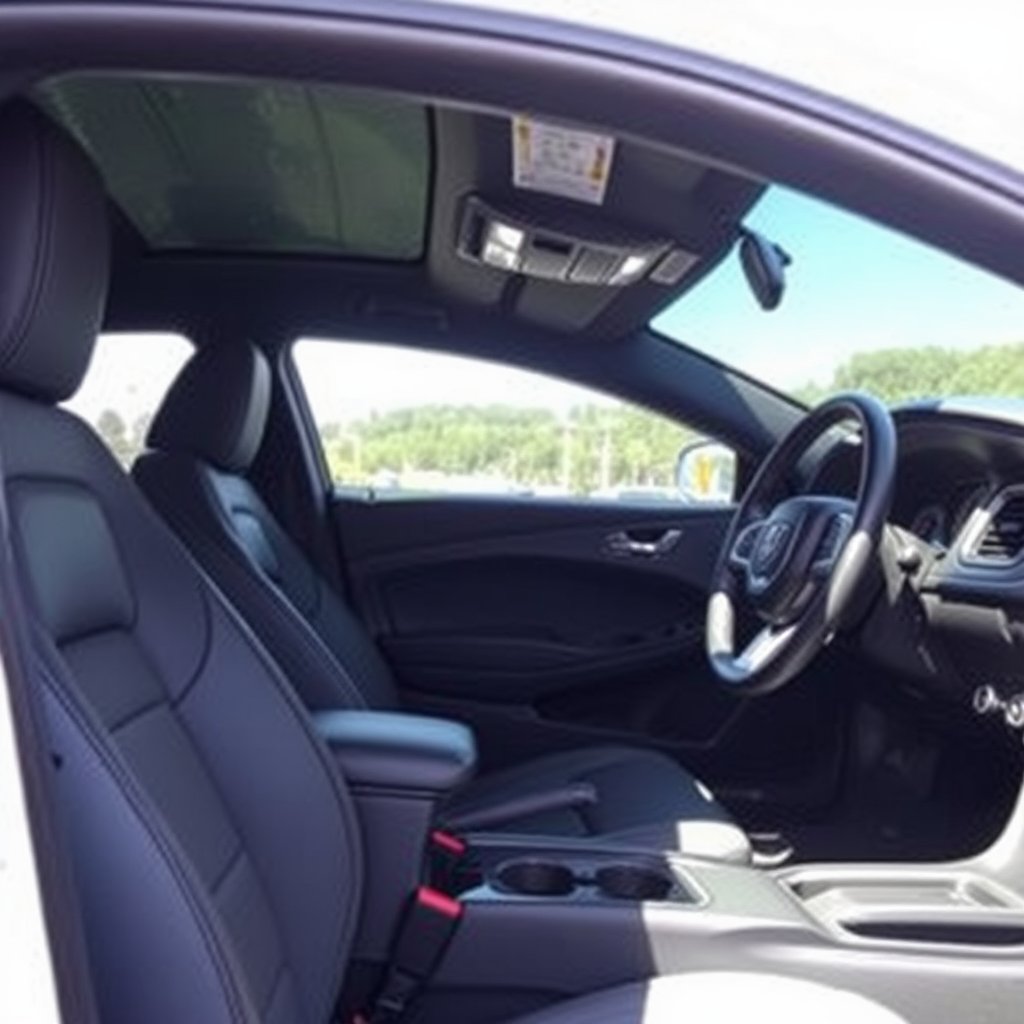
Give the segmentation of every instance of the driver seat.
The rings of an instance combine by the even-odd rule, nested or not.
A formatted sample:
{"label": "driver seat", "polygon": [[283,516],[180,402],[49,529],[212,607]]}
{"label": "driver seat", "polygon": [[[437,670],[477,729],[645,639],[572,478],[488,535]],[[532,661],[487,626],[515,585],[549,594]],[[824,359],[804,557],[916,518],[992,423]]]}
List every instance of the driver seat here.
{"label": "driver seat", "polygon": [[[101,182],[79,150],[31,106],[0,107],[0,429],[2,498],[31,652],[23,667],[39,689],[62,837],[67,840],[99,1015],[104,1024],[329,1024],[333,1019],[359,915],[364,863],[358,822],[347,784],[309,726],[309,718],[274,662],[162,524],[92,430],[56,404],[75,391],[87,366],[101,317],[108,270],[108,222]],[[756,1015],[760,1023],[900,1024],[895,1015],[862,997],[805,981],[762,974],[694,974],[617,987],[541,1010],[518,1024],[634,1024]]]}
{"label": "driver seat", "polygon": [[[156,508],[264,643],[312,712],[342,708],[398,710],[399,691],[389,666],[356,615],[285,531],[245,476],[263,440],[271,399],[271,373],[264,354],[248,342],[207,346],[195,352],[169,389],[148,430],[146,451],[133,466],[133,477]],[[750,840],[703,784],[661,753],[621,746],[597,746],[540,757],[475,779],[446,803],[441,816],[454,831],[508,831],[617,841],[740,863],[750,862]],[[539,804],[581,792],[595,802],[534,809]]]}

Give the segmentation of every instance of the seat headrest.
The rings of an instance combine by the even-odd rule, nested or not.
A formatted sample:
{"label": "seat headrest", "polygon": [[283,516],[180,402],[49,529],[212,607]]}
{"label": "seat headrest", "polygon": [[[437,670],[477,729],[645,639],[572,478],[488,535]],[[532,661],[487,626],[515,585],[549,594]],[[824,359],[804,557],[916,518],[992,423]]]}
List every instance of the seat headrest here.
{"label": "seat headrest", "polygon": [[269,410],[271,391],[270,368],[263,353],[248,343],[204,347],[198,350],[185,365],[167,393],[150,426],[146,441],[148,447],[155,450],[190,454],[227,472],[243,472],[249,468],[261,444]]}
{"label": "seat headrest", "polygon": [[36,109],[23,100],[0,107],[0,387],[45,401],[58,402],[75,393],[86,371],[100,327],[106,300],[110,255],[110,231],[105,194],[100,177],[77,145]]}

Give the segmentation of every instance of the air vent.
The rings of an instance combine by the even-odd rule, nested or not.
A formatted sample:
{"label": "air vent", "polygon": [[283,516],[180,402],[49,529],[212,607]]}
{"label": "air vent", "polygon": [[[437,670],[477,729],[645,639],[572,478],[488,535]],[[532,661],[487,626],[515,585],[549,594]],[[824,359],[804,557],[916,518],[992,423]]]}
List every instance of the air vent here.
{"label": "air vent", "polygon": [[1006,498],[997,506],[985,531],[977,545],[974,553],[976,558],[994,561],[1010,561],[1016,559],[1024,549],[1024,494],[1017,494]]}

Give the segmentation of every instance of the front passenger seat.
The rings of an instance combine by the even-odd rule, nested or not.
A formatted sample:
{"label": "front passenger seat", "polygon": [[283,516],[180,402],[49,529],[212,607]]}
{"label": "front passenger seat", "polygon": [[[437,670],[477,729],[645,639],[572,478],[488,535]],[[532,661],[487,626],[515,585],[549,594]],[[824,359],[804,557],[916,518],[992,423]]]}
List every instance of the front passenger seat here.
{"label": "front passenger seat", "polygon": [[[95,433],[75,416],[56,407],[80,385],[100,323],[107,284],[109,227],[101,182],[84,155],[36,110],[24,103],[0,108],[0,470],[7,515],[0,515],[19,569],[19,593],[34,648],[23,675],[39,684],[62,829],[69,844],[101,1020],[108,1024],[330,1024],[348,961],[360,906],[363,852],[350,793],[280,671],[161,523]],[[900,1024],[895,1016],[864,998],[807,982],[755,974],[694,974],[607,990],[530,1016],[528,1024],[631,1023],[756,1017],[791,1024],[843,1020],[860,1024]]]}
{"label": "front passenger seat", "polygon": [[[203,347],[193,355],[170,388],[148,431],[146,452],[134,465],[132,474],[148,497],[250,624],[284,670],[308,708],[315,711],[336,708],[398,709],[399,697],[391,671],[360,621],[284,530],[244,475],[260,447],[269,409],[272,376],[264,354],[249,343]],[[443,811],[454,827],[510,829],[521,832],[610,839],[738,862],[750,860],[749,839],[703,785],[665,756],[637,748],[598,746],[543,757],[472,781]],[[502,808],[515,810],[562,793],[567,805],[501,817]],[[582,795],[595,802],[568,803],[583,785]]]}

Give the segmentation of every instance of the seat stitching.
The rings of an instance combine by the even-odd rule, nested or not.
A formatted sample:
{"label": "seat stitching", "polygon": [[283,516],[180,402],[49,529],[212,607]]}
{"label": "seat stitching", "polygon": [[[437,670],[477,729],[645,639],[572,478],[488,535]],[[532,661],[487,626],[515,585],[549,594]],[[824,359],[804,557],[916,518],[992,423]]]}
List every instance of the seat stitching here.
{"label": "seat stitching", "polygon": [[245,853],[244,846],[236,833],[234,837],[236,841],[235,848],[217,875],[210,883],[210,892],[216,896],[228,878],[243,859]]}
{"label": "seat stitching", "polygon": [[49,151],[50,141],[35,139],[40,182],[40,198],[35,235],[38,241],[33,252],[33,264],[28,294],[11,332],[13,342],[9,346],[2,365],[10,366],[20,357],[28,338],[30,326],[36,321],[36,312],[43,289],[45,275],[42,271],[50,262],[49,255],[53,222],[51,200],[53,169]]}
{"label": "seat stitching", "polygon": [[[339,831],[345,844],[348,861],[353,867],[350,873],[351,887],[359,901],[363,884],[362,849],[357,836],[357,820],[352,798],[326,747],[316,736],[312,730],[308,713],[290,687],[282,672],[234,607],[222,598],[219,610],[232,621],[249,642],[255,657],[263,664],[268,676],[305,739],[330,789],[334,792],[341,822]],[[330,962],[342,964],[344,951],[354,934],[357,916],[353,907],[349,914],[339,914],[339,926],[336,930],[335,953]]]}
{"label": "seat stitching", "polygon": [[203,910],[201,897],[187,867],[188,861],[173,839],[155,824],[161,816],[135,782],[120,757],[101,738],[103,732],[67,686],[58,683],[50,667],[42,657],[36,657],[44,684],[78,728],[82,736],[132,809],[138,822],[168,869],[210,955],[210,961],[222,984],[222,990],[233,1018],[243,1024],[250,1018],[245,1011],[245,1000],[236,977],[227,960],[231,955],[225,941],[219,936],[216,922]]}
{"label": "seat stitching", "polygon": [[261,1019],[266,1019],[266,1013],[273,1004],[278,992],[282,985],[286,977],[290,976],[292,972],[283,958],[279,963],[267,996],[259,1010]]}
{"label": "seat stitching", "polygon": [[112,735],[116,735],[123,730],[143,718],[159,710],[168,708],[170,703],[164,693],[164,695],[126,713],[121,719],[108,723],[104,723],[105,727]]}

